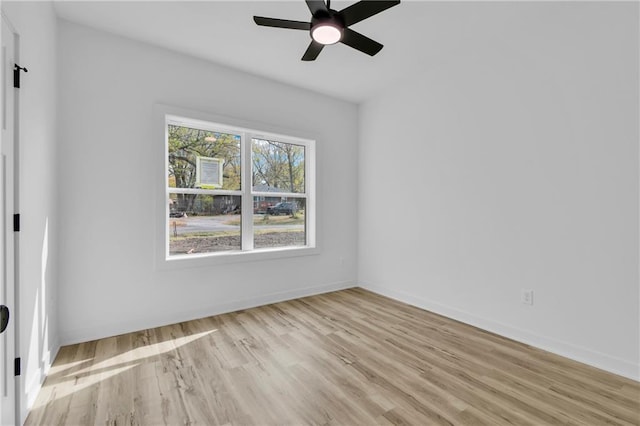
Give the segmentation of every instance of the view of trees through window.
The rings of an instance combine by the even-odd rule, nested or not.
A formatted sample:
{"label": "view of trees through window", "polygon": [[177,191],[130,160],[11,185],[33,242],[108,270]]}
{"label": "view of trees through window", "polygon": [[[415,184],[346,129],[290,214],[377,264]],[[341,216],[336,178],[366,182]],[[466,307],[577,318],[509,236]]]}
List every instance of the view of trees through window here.
{"label": "view of trees through window", "polygon": [[[176,124],[167,124],[167,158],[168,162],[167,179],[169,210],[168,226],[170,255],[219,252],[233,250],[260,249],[306,245],[306,215],[305,146],[254,137],[245,137],[243,142],[242,132],[230,133],[212,131]],[[246,143],[244,152],[251,155],[251,188],[243,188],[242,143]],[[250,225],[244,229],[251,229],[252,239],[242,238],[242,214],[253,216]],[[243,195],[248,195],[244,200],[253,204],[248,206],[242,206]]]}
{"label": "view of trees through window", "polygon": [[280,190],[279,192],[303,193],[305,189],[304,174],[305,169],[304,158],[304,147],[299,145],[277,142],[253,138],[252,145],[253,182],[254,186],[259,185],[265,185],[271,188],[276,188]]}

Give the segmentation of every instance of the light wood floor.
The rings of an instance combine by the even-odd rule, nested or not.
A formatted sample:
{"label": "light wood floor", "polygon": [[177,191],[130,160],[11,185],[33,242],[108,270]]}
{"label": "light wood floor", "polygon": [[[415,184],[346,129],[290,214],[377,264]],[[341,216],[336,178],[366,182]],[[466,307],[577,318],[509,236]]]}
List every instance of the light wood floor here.
{"label": "light wood floor", "polygon": [[399,424],[516,425],[571,424],[579,425],[640,424],[640,384],[495,335],[359,289],[351,289],[74,345],[61,349],[26,424],[63,425],[211,425],[215,424],[268,425],[338,424],[347,425]]}

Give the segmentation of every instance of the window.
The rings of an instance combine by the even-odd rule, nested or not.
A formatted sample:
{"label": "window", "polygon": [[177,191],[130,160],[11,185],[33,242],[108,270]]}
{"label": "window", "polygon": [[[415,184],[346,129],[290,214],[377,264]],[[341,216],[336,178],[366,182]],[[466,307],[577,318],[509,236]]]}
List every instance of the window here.
{"label": "window", "polygon": [[165,138],[165,253],[165,260],[270,252],[281,252],[315,247],[314,201],[313,197],[314,141],[199,120],[164,114]]}

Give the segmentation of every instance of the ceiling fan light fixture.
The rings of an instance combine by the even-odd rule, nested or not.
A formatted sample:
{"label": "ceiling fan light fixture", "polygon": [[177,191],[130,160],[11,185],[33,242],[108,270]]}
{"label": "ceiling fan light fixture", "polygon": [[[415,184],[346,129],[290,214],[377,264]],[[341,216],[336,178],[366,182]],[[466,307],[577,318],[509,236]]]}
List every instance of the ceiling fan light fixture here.
{"label": "ceiling fan light fixture", "polygon": [[335,25],[328,23],[322,23],[313,27],[311,31],[311,37],[317,42],[324,45],[329,45],[334,44],[338,42],[342,39],[343,33],[343,29]]}

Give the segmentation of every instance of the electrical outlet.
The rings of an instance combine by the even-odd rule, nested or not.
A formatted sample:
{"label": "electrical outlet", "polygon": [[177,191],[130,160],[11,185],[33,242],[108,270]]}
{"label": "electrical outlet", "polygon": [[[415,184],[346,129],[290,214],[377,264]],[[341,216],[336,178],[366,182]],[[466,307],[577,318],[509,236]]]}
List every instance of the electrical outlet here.
{"label": "electrical outlet", "polygon": [[533,290],[527,289],[523,289],[521,295],[521,303],[529,305],[533,305]]}

